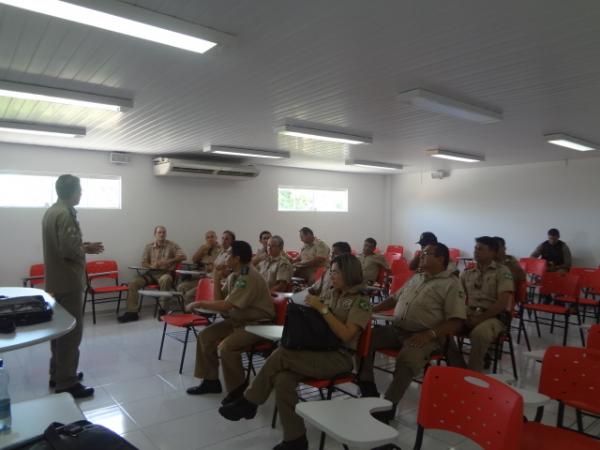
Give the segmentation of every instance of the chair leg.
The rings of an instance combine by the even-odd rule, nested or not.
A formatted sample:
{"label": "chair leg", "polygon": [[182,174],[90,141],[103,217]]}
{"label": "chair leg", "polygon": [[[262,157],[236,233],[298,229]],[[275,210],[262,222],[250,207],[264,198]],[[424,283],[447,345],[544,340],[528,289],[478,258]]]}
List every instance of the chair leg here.
{"label": "chair leg", "polygon": [[515,380],[518,380],[518,376],[517,369],[516,361],[512,339],[512,338],[509,333],[508,336],[508,341],[509,349],[513,371],[513,373]]}
{"label": "chair leg", "polygon": [[122,292],[119,292],[118,296],[117,305],[116,314],[118,315],[120,311],[120,304],[122,297]]}
{"label": "chair leg", "polygon": [[536,326],[538,337],[541,338],[541,333],[538,319],[537,312],[534,310],[533,312]]}
{"label": "chair leg", "polygon": [[576,415],[578,432],[580,433],[584,433],[583,420],[582,410],[576,409]]}
{"label": "chair leg", "polygon": [[498,336],[494,348],[494,358],[492,370],[492,373],[496,374],[497,372],[497,368],[499,359],[503,349],[503,341],[501,341],[501,336]]}
{"label": "chair leg", "polygon": [[[523,333],[528,351],[531,351],[531,347],[527,331],[523,322],[521,322],[521,325]],[[517,341],[518,343],[520,342],[518,341]]]}
{"label": "chair leg", "polygon": [[582,321],[579,312],[579,310],[578,309],[576,314],[579,328],[579,330],[580,338],[582,343],[582,347],[584,347],[586,346],[584,334],[582,327],[581,329]]}
{"label": "chair leg", "polygon": [[166,332],[167,324],[165,321],[164,326],[161,341],[158,357],[158,360],[162,360],[161,359],[163,348]]}
{"label": "chair leg", "polygon": [[144,296],[143,295],[139,295],[138,302],[138,315],[141,312],[143,300]]}
{"label": "chair leg", "polygon": [[[84,297],[82,310],[82,314],[84,314],[85,313],[87,301],[89,289],[87,288],[86,288],[84,293]],[[24,283],[24,288],[26,285],[24,281]]]}
{"label": "chair leg", "polygon": [[561,428],[563,427],[564,413],[564,405],[563,403],[559,401],[559,404],[557,418],[557,428]]}
{"label": "chair leg", "polygon": [[550,333],[553,334],[554,327],[555,321],[555,315],[556,314],[552,313],[551,318]]}
{"label": "chair leg", "polygon": [[418,426],[416,438],[414,448],[414,450],[420,450],[422,446],[423,439],[424,429],[421,425],[418,424]]}
{"label": "chair leg", "polygon": [[271,424],[271,428],[274,429],[275,429],[277,421],[277,416],[278,410],[276,405],[274,408]]}
{"label": "chair leg", "polygon": [[186,327],[186,331],[183,348],[182,353],[181,361],[180,364],[179,373],[182,374],[182,370],[185,358],[186,353],[187,345],[190,329],[189,327]]}
{"label": "chair leg", "polygon": [[95,296],[93,292],[91,294],[92,307],[93,317],[93,323],[95,326],[96,322],[96,318],[95,301]]}
{"label": "chair leg", "polygon": [[325,439],[326,436],[324,432],[321,432],[319,447],[319,450],[323,450],[324,449]]}
{"label": "chair leg", "polygon": [[566,346],[567,344],[568,331],[569,323],[569,316],[571,316],[567,313],[564,317],[566,317],[564,319],[565,323],[563,337],[563,346]]}

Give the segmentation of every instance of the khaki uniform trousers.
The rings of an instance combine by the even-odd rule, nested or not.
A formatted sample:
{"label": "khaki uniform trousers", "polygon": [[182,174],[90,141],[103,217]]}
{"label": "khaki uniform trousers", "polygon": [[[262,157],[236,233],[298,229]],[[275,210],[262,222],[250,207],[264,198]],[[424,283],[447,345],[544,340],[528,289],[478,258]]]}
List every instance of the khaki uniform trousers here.
{"label": "khaki uniform trousers", "polygon": [[440,342],[436,339],[431,341],[420,348],[412,347],[403,345],[406,340],[419,332],[407,331],[393,325],[373,328],[371,346],[368,356],[363,361],[358,380],[374,382],[374,369],[373,369],[375,353],[378,349],[386,348],[391,349],[401,349],[396,359],[395,368],[392,381],[385,393],[385,398],[396,404],[401,400],[414,377],[418,376],[429,361],[431,354],[442,349]]}
{"label": "khaki uniform trousers", "polygon": [[271,354],[244,394],[247,400],[258,405],[265,403],[270,395],[271,391],[275,389],[275,400],[283,430],[283,437],[284,441],[294,440],[306,433],[303,419],[295,413],[295,407],[298,402],[296,387],[301,380],[308,377],[313,378],[330,378],[338,374],[352,370],[353,366],[352,357],[348,354],[341,351],[327,351],[319,352],[290,350],[280,347],[275,352]]}
{"label": "khaki uniform trousers", "polygon": [[83,326],[82,317],[82,291],[75,291],[66,293],[54,295],[55,300],[70,314],[75,318],[76,322],[75,328],[66,334],[50,341],[51,355],[49,373],[51,380],[56,382],[56,389],[65,389],[71,387],[79,382],[77,376],[77,371],[79,360],[79,346],[81,342]]}
{"label": "khaki uniform trousers", "polygon": [[177,291],[182,293],[184,298],[184,303],[186,304],[194,302],[196,292],[199,278],[193,278],[189,280],[183,281],[177,285]]}
{"label": "khaki uniform trousers", "polygon": [[[128,285],[127,308],[127,312],[138,313],[139,297],[138,291],[142,289],[149,284],[158,284],[161,290],[167,291],[173,289],[173,279],[170,272],[166,271],[152,271],[154,272],[149,272],[143,275],[138,275],[131,280]],[[161,305],[164,309],[168,309],[164,303],[161,298]]]}
{"label": "khaki uniform trousers", "polygon": [[448,351],[448,364],[452,366],[461,367],[466,367],[471,370],[483,373],[485,356],[490,346],[505,328],[504,323],[496,318],[491,318],[484,321],[471,330],[468,335],[471,346],[467,365],[465,363],[461,353],[456,346],[455,342],[452,339]]}
{"label": "khaki uniform trousers", "polygon": [[232,320],[229,319],[212,324],[199,333],[197,340],[195,369],[194,376],[205,380],[219,380],[219,363],[218,350],[220,350],[221,363],[223,367],[223,376],[227,392],[230,392],[245,382],[245,375],[242,363],[242,352],[254,344],[265,339],[244,330],[243,325],[236,325]]}

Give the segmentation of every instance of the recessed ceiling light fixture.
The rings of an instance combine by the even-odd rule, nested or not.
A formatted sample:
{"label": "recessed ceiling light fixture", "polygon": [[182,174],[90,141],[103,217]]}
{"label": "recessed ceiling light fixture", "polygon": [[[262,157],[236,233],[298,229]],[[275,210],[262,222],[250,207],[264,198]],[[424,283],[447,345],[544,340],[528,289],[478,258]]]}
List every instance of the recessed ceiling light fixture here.
{"label": "recessed ceiling light fixture", "polygon": [[323,126],[319,124],[315,124],[302,121],[289,120],[283,125],[275,129],[280,134],[323,141],[343,143],[355,145],[362,144],[369,144],[373,142],[372,136],[356,134],[343,128]]}
{"label": "recessed ceiling light fixture", "polygon": [[254,158],[273,159],[281,159],[290,157],[290,153],[286,151],[278,151],[238,147],[215,145],[205,145],[203,151],[206,153],[231,156],[237,156]]}
{"label": "recessed ceiling light fixture", "polygon": [[555,145],[560,146],[579,151],[590,151],[598,149],[598,145],[582,139],[578,138],[562,133],[556,133],[552,134],[543,135],[547,142]]}
{"label": "recessed ceiling light fixture", "polygon": [[464,102],[440,95],[422,88],[418,88],[400,93],[398,97],[401,101],[411,104],[417,108],[427,111],[451,116],[457,118],[477,122],[483,124],[492,123],[502,120],[502,112],[492,110],[469,104]]}
{"label": "recessed ceiling light fixture", "polygon": [[484,161],[484,157],[468,154],[438,149],[432,149],[425,151],[432,157],[456,161],[472,163]]}
{"label": "recessed ceiling light fixture", "polygon": [[[0,3],[78,23],[186,50],[197,53],[203,53],[220,43],[232,40],[234,36],[208,28],[122,2],[111,0],[104,0],[92,3],[88,0],[79,0],[79,2],[90,6],[89,7],[58,0],[0,0]],[[103,11],[94,9],[99,6]]]}
{"label": "recessed ceiling light fixture", "polygon": [[113,111],[119,111],[133,107],[133,99],[122,98],[100,95],[89,93],[29,84],[26,84],[0,80],[0,96],[31,100],[44,101],[90,108],[103,109]]}
{"label": "recessed ceiling light fixture", "polygon": [[67,137],[71,138],[78,137],[82,137],[86,135],[86,128],[51,125],[33,123],[21,122],[0,121],[0,133],[11,133],[26,134],[59,137]]}
{"label": "recessed ceiling light fixture", "polygon": [[345,161],[345,165],[351,165],[365,168],[394,171],[395,170],[402,170],[404,165],[398,164],[386,163],[382,162],[378,162],[363,160],[358,160],[350,159]]}

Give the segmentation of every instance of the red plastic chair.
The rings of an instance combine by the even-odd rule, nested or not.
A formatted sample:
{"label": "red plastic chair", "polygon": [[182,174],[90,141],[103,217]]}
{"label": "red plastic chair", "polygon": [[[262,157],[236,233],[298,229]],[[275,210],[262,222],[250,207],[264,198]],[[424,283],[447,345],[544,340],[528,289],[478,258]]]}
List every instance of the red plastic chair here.
{"label": "red plastic chair", "polygon": [[[588,307],[592,308],[597,323],[600,323],[600,299],[595,298],[600,296],[600,269],[582,268],[574,267],[568,273],[579,276],[580,280],[579,286],[583,295],[579,297],[578,301],[579,307],[581,307],[583,312],[582,316],[582,320],[585,321]],[[573,303],[572,299],[561,299],[559,298],[554,301]]]}
{"label": "red plastic chair", "polygon": [[[588,348],[550,346],[546,351],[542,364],[539,387],[539,392],[559,402],[557,427],[563,427],[564,413],[565,406],[576,408],[577,426],[579,433],[584,433],[583,414],[600,415],[600,350]],[[574,449],[580,447],[570,446]],[[600,441],[597,445],[600,447]]]}
{"label": "red plastic chair", "polygon": [[[183,343],[183,347],[179,369],[179,373],[181,374],[185,358],[190,331],[193,331],[195,337],[197,338],[198,334],[196,327],[203,326],[207,326],[209,323],[208,319],[199,315],[191,313],[164,314],[160,319],[164,322],[164,326],[161,341],[158,357],[159,360],[161,360],[165,336],[168,335]],[[178,332],[174,332],[166,333],[167,325],[185,329],[185,334],[183,338],[180,338]]]}
{"label": "red plastic chair", "polygon": [[597,349],[595,350],[600,350],[600,324],[595,324],[588,330],[588,334],[586,344],[586,348]]}
{"label": "red plastic chair", "polygon": [[385,258],[389,266],[391,266],[392,265],[394,261],[402,259],[403,255],[402,253],[392,252],[387,252],[387,250],[384,254],[384,258]]}
{"label": "red plastic chair", "polygon": [[533,299],[533,296],[536,289],[540,287],[540,281],[543,276],[547,270],[547,264],[546,260],[537,258],[520,258],[519,261],[528,278],[527,285],[529,292],[530,298]]}
{"label": "red plastic chair", "polygon": [[454,248],[449,248],[449,257],[450,261],[457,263],[461,253],[460,249]]}
{"label": "red plastic chair", "polygon": [[400,274],[408,272],[413,273],[409,268],[407,261],[403,258],[401,258],[393,261],[390,266],[391,272],[393,276],[400,275]]}
{"label": "red plastic chair", "polygon": [[34,287],[41,284],[45,283],[45,267],[43,263],[37,263],[39,264],[34,264],[30,266],[29,272],[29,276],[22,278],[23,287]]}
{"label": "red plastic chair", "polygon": [[418,429],[414,450],[419,450],[422,445],[424,428],[447,430],[469,438],[486,450],[557,450],[561,449],[596,450],[600,447],[598,441],[566,429],[552,427],[536,422],[523,422],[523,401],[521,396],[509,386],[499,381],[476,372],[454,367],[433,367],[427,372],[422,388],[417,419]]}
{"label": "red plastic chair", "polygon": [[391,277],[390,294],[394,294],[402,287],[403,287],[410,278],[416,274],[410,271],[408,272],[402,272],[398,274]]}
{"label": "red plastic chair", "polygon": [[291,250],[287,250],[286,253],[289,259],[292,260],[293,260],[299,257],[300,256],[300,252]]}
{"label": "red plastic chair", "polygon": [[[128,287],[126,283],[119,284],[117,261],[112,260],[98,260],[86,262],[86,277],[87,285],[84,297],[83,311],[84,313],[89,294],[92,304],[93,324],[96,324],[96,302],[117,301],[117,307],[116,312],[118,315],[120,308],[120,303],[123,293],[128,291]],[[94,283],[100,280],[108,281],[110,284],[98,285]],[[103,296],[100,298],[95,298],[99,295]]]}
{"label": "red plastic chair", "polygon": [[[566,345],[569,327],[569,322],[571,311],[570,307],[562,305],[547,304],[521,303],[520,322],[522,323],[526,320],[524,317],[524,311],[532,312],[534,316],[538,337],[541,337],[540,324],[549,325],[551,334],[555,326],[564,329],[563,338],[563,345]],[[581,322],[577,307],[579,288],[579,277],[577,276],[558,272],[547,272],[542,278],[540,289],[540,296],[552,296],[564,299],[572,299],[575,306],[578,323],[581,326]],[[549,323],[547,319],[542,320],[538,317],[538,313],[547,313],[552,315]],[[564,325],[555,325],[555,315],[563,316],[564,320]],[[583,335],[581,335],[582,342],[582,346],[585,345],[583,341]]]}
{"label": "red plastic chair", "polygon": [[386,249],[385,253],[397,253],[401,255],[403,255],[404,251],[404,247],[401,245],[388,245]]}

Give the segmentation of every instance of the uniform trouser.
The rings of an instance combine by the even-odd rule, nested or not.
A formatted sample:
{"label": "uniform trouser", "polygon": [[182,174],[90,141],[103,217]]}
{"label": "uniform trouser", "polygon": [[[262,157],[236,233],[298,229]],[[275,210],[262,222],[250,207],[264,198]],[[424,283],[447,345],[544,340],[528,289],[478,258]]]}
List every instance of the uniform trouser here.
{"label": "uniform trouser", "polygon": [[[161,290],[172,290],[173,280],[170,272],[161,272],[158,271],[154,272],[150,272],[143,275],[139,275],[135,277],[130,281],[128,286],[127,307],[127,312],[138,313],[139,297],[138,291],[149,284],[158,284]],[[161,300],[162,309],[167,309],[163,303]]]}
{"label": "uniform trouser", "polygon": [[79,346],[81,342],[83,326],[82,317],[82,292],[79,290],[55,295],[55,300],[70,314],[75,318],[76,322],[75,328],[66,334],[50,341],[51,355],[49,373],[50,379],[56,382],[56,389],[66,389],[78,383],[77,373],[77,369],[79,361]]}
{"label": "uniform trouser", "polygon": [[468,334],[471,345],[470,352],[467,365],[453,341],[450,344],[448,351],[448,362],[450,366],[465,367],[473,371],[482,372],[484,369],[484,364],[485,356],[490,346],[505,328],[504,323],[496,318],[491,318],[485,320],[472,329]]}
{"label": "uniform trouser", "polygon": [[436,339],[418,348],[403,345],[406,340],[417,332],[403,330],[393,325],[373,328],[371,346],[368,356],[363,361],[358,380],[374,382],[374,360],[376,351],[383,348],[400,349],[396,361],[393,379],[385,394],[385,398],[396,404],[400,401],[415,376],[418,376],[429,361],[431,353],[441,350],[440,342]]}
{"label": "uniform trouser", "polygon": [[219,365],[218,350],[220,350],[221,362],[223,369],[223,374],[226,390],[230,392],[244,383],[245,377],[241,354],[251,346],[265,339],[244,330],[243,326],[236,326],[228,319],[223,321],[212,324],[199,333],[197,340],[195,369],[194,376],[207,380],[217,380],[219,376]]}
{"label": "uniform trouser", "polygon": [[298,402],[296,387],[301,380],[308,377],[321,379],[330,378],[338,374],[352,370],[353,366],[352,359],[350,355],[341,351],[327,351],[319,352],[290,350],[280,347],[275,352],[271,354],[244,394],[247,400],[257,405],[265,403],[273,390],[275,390],[275,398],[284,434],[284,441],[294,440],[302,436],[306,431],[302,418],[295,413],[295,407]]}
{"label": "uniform trouser", "polygon": [[193,302],[195,298],[196,290],[198,283],[199,278],[193,278],[189,280],[183,281],[177,285],[177,291],[182,293],[184,298],[184,302],[186,305]]}
{"label": "uniform trouser", "polygon": [[315,281],[315,279],[314,275],[318,267],[302,267],[304,268],[299,268],[295,270],[293,275],[294,277],[298,277],[306,279],[308,285],[312,285]]}

